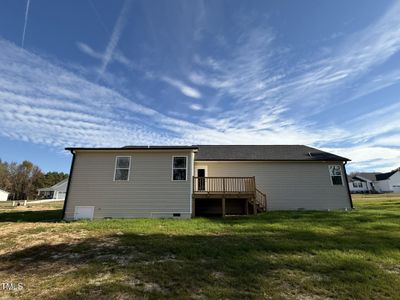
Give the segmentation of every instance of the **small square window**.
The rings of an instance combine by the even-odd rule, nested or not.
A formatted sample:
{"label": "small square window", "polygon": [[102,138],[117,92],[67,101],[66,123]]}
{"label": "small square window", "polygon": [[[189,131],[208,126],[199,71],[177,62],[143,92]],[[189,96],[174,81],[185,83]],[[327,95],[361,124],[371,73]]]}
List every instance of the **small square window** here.
{"label": "small square window", "polygon": [[343,184],[342,179],[342,177],[340,176],[332,176],[332,183],[335,185],[341,185]]}
{"label": "small square window", "polygon": [[129,174],[129,170],[127,169],[116,169],[115,176],[115,180],[124,180],[124,181],[128,180]]}
{"label": "small square window", "polygon": [[173,180],[186,180],[186,170],[184,169],[174,169],[173,172]]}
{"label": "small square window", "polygon": [[186,166],[186,157],[175,157],[174,160],[174,166],[172,167],[177,168],[184,168],[185,170]]}
{"label": "small square window", "polygon": [[117,157],[117,168],[129,168],[130,161],[130,157]]}

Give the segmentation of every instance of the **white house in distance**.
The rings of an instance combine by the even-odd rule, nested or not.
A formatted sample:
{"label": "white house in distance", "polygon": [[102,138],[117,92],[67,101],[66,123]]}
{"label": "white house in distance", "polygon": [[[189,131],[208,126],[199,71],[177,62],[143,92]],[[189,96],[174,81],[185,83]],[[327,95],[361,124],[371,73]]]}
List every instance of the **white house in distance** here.
{"label": "white house in distance", "polygon": [[350,188],[351,193],[387,193],[389,192],[400,193],[400,168],[384,173],[365,172],[363,173],[355,173],[348,176],[349,190]]}
{"label": "white house in distance", "polygon": [[8,199],[9,194],[8,192],[1,189],[0,190],[0,201],[7,201]]}
{"label": "white house in distance", "polygon": [[39,198],[46,199],[58,199],[63,200],[65,199],[68,183],[68,178],[65,179],[52,186],[48,188],[44,188],[38,189],[38,194]]}
{"label": "white house in distance", "polygon": [[347,181],[345,165],[349,159],[303,145],[200,145],[198,146],[128,146],[120,148],[67,148],[73,155],[66,199],[64,203],[63,218],[67,220],[87,218],[91,219],[114,218],[186,218],[211,215],[217,216],[249,214],[272,210],[347,210],[353,208]]}

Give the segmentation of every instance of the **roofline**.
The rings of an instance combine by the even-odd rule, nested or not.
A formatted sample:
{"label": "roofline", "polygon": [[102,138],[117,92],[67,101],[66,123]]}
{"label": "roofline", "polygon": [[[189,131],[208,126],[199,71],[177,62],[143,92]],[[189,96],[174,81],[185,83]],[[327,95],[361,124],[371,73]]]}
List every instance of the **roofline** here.
{"label": "roofline", "polygon": [[355,178],[363,180],[366,182],[370,182],[377,181],[375,176],[375,180],[371,180],[362,176],[358,175],[354,175],[353,178]]}
{"label": "roofline", "polygon": [[373,182],[371,180],[361,177],[356,176],[352,176],[351,179],[355,178],[359,181],[368,182]]}
{"label": "roofline", "polygon": [[123,147],[101,147],[97,148],[93,147],[94,148],[88,147],[66,147],[65,150],[72,151],[86,151],[84,150],[91,151],[119,151],[140,150],[198,150],[198,146],[127,146]]}
{"label": "roofline", "polygon": [[195,157],[195,161],[199,162],[203,161],[214,162],[224,161],[225,162],[233,161],[238,162],[247,162],[251,161],[270,162],[268,161],[275,162],[289,162],[287,161],[294,162],[334,162],[341,161],[346,162],[351,160],[346,158],[340,157],[337,158],[339,159],[196,159]]}

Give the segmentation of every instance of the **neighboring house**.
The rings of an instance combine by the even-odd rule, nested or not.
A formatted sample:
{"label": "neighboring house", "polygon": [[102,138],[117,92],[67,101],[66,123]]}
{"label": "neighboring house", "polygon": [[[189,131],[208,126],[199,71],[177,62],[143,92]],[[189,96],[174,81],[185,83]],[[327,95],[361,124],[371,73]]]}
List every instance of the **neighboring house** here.
{"label": "neighboring house", "polygon": [[348,176],[349,188],[351,193],[380,193],[391,192],[400,193],[400,167],[390,172],[384,173],[369,172],[359,173],[355,173]]}
{"label": "neighboring house", "polygon": [[376,180],[376,176],[375,178],[376,173],[354,173],[356,174],[351,174],[348,178],[349,188],[351,193],[376,193],[377,191],[375,190],[374,183]]}
{"label": "neighboring house", "polygon": [[68,183],[68,178],[65,179],[52,186],[48,188],[44,188],[38,189],[38,194],[39,198],[44,199],[57,199],[64,200],[66,196],[66,194]]}
{"label": "neighboring house", "polygon": [[7,201],[8,199],[9,194],[8,192],[1,189],[0,190],[0,201]]}
{"label": "neighboring house", "polygon": [[232,145],[228,146],[216,145],[196,146],[129,146],[121,148],[67,148],[73,155],[66,200],[64,206],[63,217],[68,220],[86,218],[113,218],[164,217],[187,218],[200,215],[247,214],[267,210],[315,210],[352,209],[352,203],[347,183],[345,165],[348,159],[310,147],[299,145]]}

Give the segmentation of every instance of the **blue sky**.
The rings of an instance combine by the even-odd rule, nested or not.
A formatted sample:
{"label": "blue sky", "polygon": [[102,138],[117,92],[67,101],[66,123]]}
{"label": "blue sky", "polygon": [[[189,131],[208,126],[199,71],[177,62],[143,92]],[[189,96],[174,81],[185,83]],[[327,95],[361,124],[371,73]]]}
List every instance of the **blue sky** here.
{"label": "blue sky", "polygon": [[192,1],[117,1],[83,0],[78,1],[24,0],[5,0],[0,2],[0,159],[18,161],[29,159],[46,170],[68,171],[71,157],[63,148],[69,146],[121,146],[129,144],[306,144],[352,158],[349,169],[384,171],[400,167],[400,1]]}

